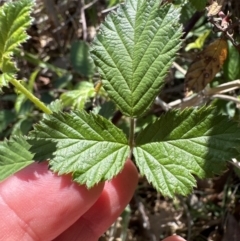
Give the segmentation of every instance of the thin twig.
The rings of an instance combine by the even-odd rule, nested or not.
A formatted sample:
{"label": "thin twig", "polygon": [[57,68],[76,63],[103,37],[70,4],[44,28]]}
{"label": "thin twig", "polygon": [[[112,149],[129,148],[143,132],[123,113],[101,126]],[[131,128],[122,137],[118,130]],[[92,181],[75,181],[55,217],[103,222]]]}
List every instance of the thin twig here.
{"label": "thin twig", "polygon": [[216,87],[209,89],[207,94],[210,95],[212,95],[220,93],[224,93],[232,91],[240,88],[240,79],[238,80],[236,80],[222,84]]}
{"label": "thin twig", "polygon": [[156,236],[151,232],[150,221],[149,223],[149,218],[145,209],[145,207],[142,202],[137,199],[139,198],[136,198],[136,200],[139,212],[140,212],[143,223],[143,225],[142,225],[147,234],[151,240],[152,241],[157,241]]}
{"label": "thin twig", "polygon": [[69,21],[71,22],[73,27],[76,32],[78,28],[79,27],[77,27],[73,17],[72,16],[69,12],[70,11],[66,11],[66,15],[69,17]]}
{"label": "thin twig", "polygon": [[[208,89],[207,88],[201,93],[195,94],[191,96],[173,101],[167,104],[165,104],[171,108],[180,108],[182,109],[191,106],[196,106],[204,103],[208,100],[212,98],[219,98],[234,102],[238,104],[240,103],[240,100],[234,97],[226,95],[222,95],[221,93],[224,93],[232,91],[240,88],[240,80],[236,80],[229,82],[218,86],[214,88]],[[162,105],[159,104],[161,107]]]}
{"label": "thin twig", "polygon": [[188,72],[180,66],[180,65],[175,62],[173,62],[173,65],[178,71],[184,75]]}
{"label": "thin twig", "polygon": [[192,227],[191,229],[192,219],[191,214],[185,200],[183,199],[185,198],[179,197],[179,199],[181,202],[181,204],[185,212],[185,214],[187,218],[187,231],[188,229],[187,236],[187,240],[191,240],[191,235]]}
{"label": "thin twig", "polygon": [[93,5],[99,1],[97,0],[93,0],[93,1],[87,4],[83,7],[85,11],[88,7],[89,8]]}
{"label": "thin twig", "polygon": [[[55,33],[61,30],[68,24],[74,20],[75,18],[79,13],[77,10],[73,15],[69,15],[68,13],[69,18],[63,23],[61,23],[61,25],[54,29],[53,30],[52,32]],[[81,9],[81,4],[78,3],[77,8],[77,9]]]}
{"label": "thin twig", "polygon": [[112,7],[101,11],[102,14],[105,14],[111,11],[116,9],[118,6],[119,5]]}
{"label": "thin twig", "polygon": [[236,104],[240,104],[240,100],[232,96],[220,94],[216,94],[216,95],[211,96],[211,99],[216,99],[216,98],[225,100],[230,101],[232,101],[236,103]]}
{"label": "thin twig", "polygon": [[237,44],[233,37],[233,34],[228,32],[230,31],[228,30],[231,30],[233,28],[234,24],[230,24],[227,28],[222,27],[218,22],[216,22],[214,18],[209,18],[209,22],[213,24],[214,27],[224,34],[224,36],[232,42],[233,46],[237,48],[238,49],[240,48],[240,44],[238,42]]}
{"label": "thin twig", "polygon": [[179,108],[183,109],[190,106],[196,106],[202,104],[203,100],[203,96],[200,94],[194,94],[194,95],[187,97],[183,99],[179,99],[171,102],[167,104],[172,108]]}
{"label": "thin twig", "polygon": [[154,103],[161,106],[164,111],[167,111],[171,109],[171,106],[170,106],[165,102],[158,97],[157,96]]}
{"label": "thin twig", "polygon": [[81,11],[80,15],[82,27],[83,40],[86,41],[87,37],[87,27],[85,15],[84,2],[84,0],[81,0]]}
{"label": "thin twig", "polygon": [[138,209],[142,216],[143,222],[143,226],[144,228],[149,230],[150,228],[150,224],[148,215],[146,213],[145,208],[141,201],[139,201],[138,204]]}

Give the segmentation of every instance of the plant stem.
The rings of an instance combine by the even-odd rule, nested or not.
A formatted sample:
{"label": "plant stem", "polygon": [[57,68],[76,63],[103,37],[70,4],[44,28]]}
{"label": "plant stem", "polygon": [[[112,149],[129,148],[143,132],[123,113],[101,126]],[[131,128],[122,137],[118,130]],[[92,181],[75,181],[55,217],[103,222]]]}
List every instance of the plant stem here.
{"label": "plant stem", "polygon": [[22,93],[31,101],[41,110],[45,113],[47,114],[51,114],[52,112],[47,106],[36,97],[23,86],[19,81],[15,79],[11,79],[10,81],[15,87],[19,91]]}
{"label": "plant stem", "polygon": [[133,149],[135,145],[134,139],[135,125],[135,119],[133,118],[130,119],[130,123],[129,138],[129,142],[130,150],[129,157],[127,158],[131,159],[132,158],[133,150]]}

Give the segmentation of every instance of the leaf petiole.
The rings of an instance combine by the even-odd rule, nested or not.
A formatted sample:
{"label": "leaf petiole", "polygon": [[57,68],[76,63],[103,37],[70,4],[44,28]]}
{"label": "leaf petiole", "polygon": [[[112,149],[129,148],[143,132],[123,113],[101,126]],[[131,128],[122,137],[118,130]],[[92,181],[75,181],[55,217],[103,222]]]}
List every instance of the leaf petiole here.
{"label": "leaf petiole", "polygon": [[13,84],[15,88],[22,93],[31,101],[41,110],[46,114],[52,114],[52,111],[42,102],[30,92],[17,80],[13,78],[10,80],[11,84]]}
{"label": "leaf petiole", "polygon": [[133,149],[135,145],[134,136],[136,123],[136,119],[135,118],[131,118],[130,121],[129,137],[129,141],[130,151],[128,158],[131,159],[133,154]]}

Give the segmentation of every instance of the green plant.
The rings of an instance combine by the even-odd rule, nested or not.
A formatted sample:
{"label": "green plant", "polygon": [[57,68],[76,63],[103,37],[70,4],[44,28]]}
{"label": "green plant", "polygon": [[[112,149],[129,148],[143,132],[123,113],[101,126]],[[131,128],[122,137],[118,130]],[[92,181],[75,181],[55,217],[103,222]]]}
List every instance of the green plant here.
{"label": "green plant", "polygon": [[[190,192],[195,184],[194,174],[202,178],[221,173],[229,159],[238,156],[237,148],[239,144],[240,131],[236,122],[229,120],[227,116],[220,115],[213,107],[189,108],[182,110],[171,110],[144,128],[139,133],[135,133],[135,126],[138,119],[147,113],[163,85],[167,73],[181,45],[182,28],[179,22],[181,8],[155,0],[128,0],[125,5],[121,5],[116,11],[108,15],[91,47],[91,54],[101,76],[104,88],[112,100],[123,114],[129,117],[130,125],[128,137],[118,128],[108,120],[101,116],[90,112],[76,110],[69,113],[63,112],[58,102],[47,107],[25,89],[15,78],[17,70],[13,63],[11,58],[14,48],[27,38],[25,32],[20,39],[17,34],[24,32],[31,22],[29,17],[32,1],[28,0],[23,1],[3,6],[3,10],[20,21],[12,21],[10,26],[1,26],[8,34],[0,41],[1,65],[2,74],[0,83],[3,87],[10,82],[30,99],[45,113],[43,118],[26,137],[14,137],[9,140],[5,140],[0,147],[1,179],[31,163],[32,159],[39,161],[49,159],[50,169],[59,174],[72,173],[73,180],[90,188],[99,182],[111,179],[121,171],[127,158],[133,159],[141,172],[156,189],[164,195],[172,197],[176,194],[186,195]],[[17,39],[12,39],[12,45],[8,46],[9,36],[15,34]],[[0,17],[0,23],[5,23],[3,13]],[[18,157],[10,155],[14,152]],[[22,10],[26,15],[23,19]],[[18,8],[19,12],[15,14]]]}

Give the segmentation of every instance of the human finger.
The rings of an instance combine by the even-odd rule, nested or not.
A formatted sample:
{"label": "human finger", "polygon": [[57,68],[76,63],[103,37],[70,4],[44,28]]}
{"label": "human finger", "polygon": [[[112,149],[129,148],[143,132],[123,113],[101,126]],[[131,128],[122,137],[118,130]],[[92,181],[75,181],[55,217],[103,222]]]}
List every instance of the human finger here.
{"label": "human finger", "polygon": [[96,201],[100,195],[104,185],[100,184],[89,190],[84,186],[80,186],[72,182],[70,175],[62,176],[58,176],[49,171],[46,163],[37,164],[37,162],[18,172],[1,183],[0,184],[0,225],[1,235],[0,240],[26,240],[42,241],[52,240],[78,220],[80,216],[88,210]]}
{"label": "human finger", "polygon": [[110,181],[105,183],[104,189],[96,203],[73,225],[56,239],[54,241],[71,241],[75,240],[82,241],[97,241],[99,237],[103,234],[122,212],[132,197],[136,188],[138,180],[138,173],[136,168],[131,161],[127,161],[123,170],[117,177]]}
{"label": "human finger", "polygon": [[171,236],[163,240],[164,241],[186,241],[186,240],[179,236],[175,235]]}

